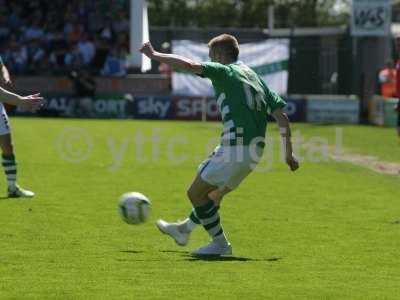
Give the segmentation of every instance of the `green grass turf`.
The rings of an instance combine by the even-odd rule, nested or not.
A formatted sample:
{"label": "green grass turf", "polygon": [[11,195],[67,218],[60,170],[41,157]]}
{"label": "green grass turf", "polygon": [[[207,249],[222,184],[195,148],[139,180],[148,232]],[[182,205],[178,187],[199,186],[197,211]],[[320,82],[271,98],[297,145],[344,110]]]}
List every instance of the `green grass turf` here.
{"label": "green grass turf", "polygon": [[[233,245],[235,258],[224,261],[204,261],[191,259],[186,253],[206,243],[208,238],[201,228],[197,228],[187,248],[178,247],[170,239],[160,234],[153,224],[159,216],[171,220],[185,217],[191,208],[184,195],[206,150],[204,144],[219,134],[219,125],[215,123],[96,120],[68,120],[13,118],[12,123],[21,184],[37,192],[35,200],[0,199],[0,299],[398,299],[400,292],[400,225],[399,178],[380,174],[346,163],[305,161],[298,172],[290,173],[285,165],[276,159],[270,172],[255,172],[234,192],[225,198],[221,212],[223,224]],[[344,126],[344,147],[354,152],[374,155],[389,161],[400,161],[398,144],[393,130],[360,126]],[[122,222],[117,213],[117,197],[127,191],[140,191],[152,199],[152,213],[148,222],[141,225],[128,225]],[[77,128],[84,130],[93,148],[86,160],[74,163],[66,161],[59,152],[66,133]],[[318,135],[333,143],[334,127],[296,124],[295,129],[300,130],[307,140]],[[189,155],[182,163],[169,161],[167,147],[170,138],[188,143],[175,146],[176,155]],[[69,144],[69,151],[78,156],[85,153],[80,148],[85,142],[75,134]],[[114,164],[109,145],[117,145],[114,151],[121,151],[122,144],[126,146],[121,164]],[[160,136],[160,152],[152,151],[149,135],[158,131]],[[139,134],[147,137],[142,154],[136,142]],[[270,135],[277,139],[277,131],[274,125],[270,127]]]}
{"label": "green grass turf", "polygon": [[330,146],[334,147],[336,143],[336,131],[339,137],[341,133],[343,144],[343,148],[346,152],[350,152],[375,156],[382,160],[390,162],[400,162],[400,141],[394,128],[378,128],[374,126],[361,125],[327,125],[325,126],[309,124],[304,124],[300,125],[294,124],[294,128],[300,132],[306,142],[315,137],[324,137],[328,142]]}

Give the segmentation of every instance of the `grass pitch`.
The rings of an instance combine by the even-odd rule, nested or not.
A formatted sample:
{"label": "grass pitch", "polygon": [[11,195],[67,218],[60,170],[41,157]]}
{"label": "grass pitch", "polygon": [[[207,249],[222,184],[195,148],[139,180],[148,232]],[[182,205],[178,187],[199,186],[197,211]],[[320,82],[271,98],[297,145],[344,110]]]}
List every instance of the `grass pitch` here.
{"label": "grass pitch", "polygon": [[[0,199],[0,299],[317,299],[398,299],[400,292],[400,203],[399,176],[382,175],[350,163],[332,161],[322,150],[310,153],[303,149],[304,161],[299,172],[291,173],[279,159],[278,132],[274,124],[267,129],[272,139],[268,157],[274,163],[262,165],[270,172],[256,171],[234,192],[225,198],[221,212],[223,225],[232,243],[235,256],[228,260],[211,261],[195,260],[186,253],[208,242],[207,234],[200,228],[196,229],[187,248],[178,247],[167,237],[160,234],[153,224],[160,217],[171,220],[185,217],[191,209],[184,192],[195,175],[197,166],[209,150],[205,145],[216,145],[219,134],[219,123],[137,121],[28,119],[13,118],[12,123],[21,185],[35,191],[38,195],[32,200]],[[400,147],[392,129],[358,126],[342,126],[343,151],[376,156],[382,160],[400,163]],[[126,225],[117,214],[117,198],[126,191],[140,191],[152,199],[152,213],[148,222],[141,225]],[[332,152],[336,146],[335,127],[294,124],[294,130],[300,130],[306,144],[317,140]]]}

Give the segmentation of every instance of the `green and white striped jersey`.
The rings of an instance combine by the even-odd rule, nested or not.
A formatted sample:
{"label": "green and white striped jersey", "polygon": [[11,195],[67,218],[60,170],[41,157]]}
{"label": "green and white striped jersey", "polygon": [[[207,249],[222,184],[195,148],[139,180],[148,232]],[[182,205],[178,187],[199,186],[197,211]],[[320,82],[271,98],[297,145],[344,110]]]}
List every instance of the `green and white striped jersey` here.
{"label": "green and white striped jersey", "polygon": [[228,65],[212,62],[202,63],[202,75],[212,81],[223,123],[223,131],[221,135],[221,145],[249,145],[255,143],[263,147],[267,123],[267,113],[271,114],[276,108],[283,108],[286,104],[284,100],[277,94],[269,89],[265,83],[254,71],[244,64],[240,62],[233,63]]}

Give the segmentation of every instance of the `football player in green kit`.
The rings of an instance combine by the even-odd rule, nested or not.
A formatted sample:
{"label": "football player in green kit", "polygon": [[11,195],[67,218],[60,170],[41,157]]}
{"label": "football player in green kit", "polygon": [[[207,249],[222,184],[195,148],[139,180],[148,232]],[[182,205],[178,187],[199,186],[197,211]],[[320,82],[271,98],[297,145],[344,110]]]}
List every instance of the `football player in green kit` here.
{"label": "football player in green kit", "polygon": [[288,116],[281,110],[286,104],[281,97],[269,89],[263,80],[250,68],[238,60],[239,52],[239,46],[235,37],[227,34],[223,34],[214,38],[208,43],[210,62],[199,63],[178,55],[160,53],[154,50],[150,42],[145,43],[140,50],[144,54],[154,60],[191,73],[210,79],[214,88],[223,124],[223,130],[220,143],[209,158],[200,165],[197,175],[187,192],[188,197],[193,205],[193,209],[189,217],[182,222],[174,223],[169,223],[159,219],[156,224],[162,232],[171,236],[181,246],[187,245],[190,234],[195,227],[201,224],[208,233],[212,240],[209,244],[194,251],[192,255],[232,255],[232,247],[225,234],[221,224],[221,219],[218,212],[221,200],[228,193],[235,189],[255,167],[262,156],[267,123],[268,112],[277,120],[285,146],[286,161],[292,171],[298,170],[299,164],[292,151],[291,135]]}

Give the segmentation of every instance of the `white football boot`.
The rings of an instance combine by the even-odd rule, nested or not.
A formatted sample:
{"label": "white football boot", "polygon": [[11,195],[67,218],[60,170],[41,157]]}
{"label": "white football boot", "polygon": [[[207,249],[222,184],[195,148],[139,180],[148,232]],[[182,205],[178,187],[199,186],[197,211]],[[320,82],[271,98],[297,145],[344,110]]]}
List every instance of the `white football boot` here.
{"label": "white football boot", "polygon": [[31,191],[22,189],[22,188],[17,185],[14,186],[16,187],[11,188],[10,186],[8,189],[8,197],[13,198],[30,198],[34,197],[35,194]]}
{"label": "white football boot", "polygon": [[228,256],[232,255],[232,247],[230,243],[220,243],[215,241],[211,241],[208,245],[200,248],[192,252],[191,255],[196,256]]}
{"label": "white football boot", "polygon": [[179,228],[181,224],[177,223],[169,223],[163,220],[159,219],[156,223],[156,225],[160,231],[164,234],[166,234],[172,237],[179,246],[186,246],[189,240],[190,232],[184,232]]}

